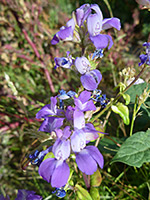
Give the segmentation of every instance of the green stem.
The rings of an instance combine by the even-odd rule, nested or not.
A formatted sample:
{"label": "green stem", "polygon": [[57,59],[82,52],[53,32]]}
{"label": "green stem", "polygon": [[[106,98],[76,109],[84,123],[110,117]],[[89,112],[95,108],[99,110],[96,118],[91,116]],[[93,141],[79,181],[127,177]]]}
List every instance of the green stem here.
{"label": "green stem", "polygon": [[105,3],[110,13],[111,19],[113,16],[112,10],[108,1],[109,0],[103,0]]}
{"label": "green stem", "polygon": [[136,117],[137,109],[136,111],[137,105],[137,97],[138,99],[137,95],[136,98],[134,106],[133,114],[131,123],[130,132],[130,136],[132,136],[134,123]]}
{"label": "green stem", "polygon": [[106,111],[115,103],[119,100],[120,97],[121,99],[122,94],[126,92],[138,79],[144,71],[146,67],[146,65],[144,65],[144,66],[140,72],[130,84],[126,87],[124,91],[122,91],[121,95],[119,92],[115,99],[108,104],[106,108],[105,108],[91,120],[91,124],[92,123],[105,113],[105,111]]}

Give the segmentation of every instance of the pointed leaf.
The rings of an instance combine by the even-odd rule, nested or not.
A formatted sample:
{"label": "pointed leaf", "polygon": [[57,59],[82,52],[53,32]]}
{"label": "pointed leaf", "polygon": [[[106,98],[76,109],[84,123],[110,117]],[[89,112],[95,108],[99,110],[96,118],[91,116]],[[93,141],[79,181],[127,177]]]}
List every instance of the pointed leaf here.
{"label": "pointed leaf", "polygon": [[126,140],[118,151],[117,153],[112,160],[111,164],[112,163],[117,162],[122,162],[128,165],[137,167],[141,167],[144,162],[150,162],[150,130],[147,130],[147,132],[138,132],[133,135]]}

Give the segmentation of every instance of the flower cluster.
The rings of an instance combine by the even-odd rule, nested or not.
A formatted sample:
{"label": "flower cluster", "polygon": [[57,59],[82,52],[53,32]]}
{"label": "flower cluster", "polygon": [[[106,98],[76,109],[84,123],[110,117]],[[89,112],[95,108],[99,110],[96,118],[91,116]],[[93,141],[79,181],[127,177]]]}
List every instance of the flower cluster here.
{"label": "flower cluster", "polygon": [[[82,50],[82,56],[74,58],[68,50],[66,57],[61,58],[57,57],[54,59],[55,63],[55,69],[61,67],[75,70],[80,76],[81,83],[85,90],[77,93],[73,91],[67,92],[63,90],[60,90],[58,95],[50,98],[50,104],[45,105],[36,115],[36,119],[44,119],[39,129],[39,131],[45,132],[51,135],[55,142],[45,150],[40,152],[37,150],[32,154],[29,155],[29,160],[33,165],[37,165],[39,168],[39,173],[42,178],[51,184],[51,186],[57,189],[53,192],[59,197],[64,197],[66,193],[64,188],[68,181],[70,174],[71,161],[75,162],[81,172],[91,176],[96,171],[98,167],[103,168],[104,160],[102,155],[96,146],[89,145],[89,141],[94,141],[99,137],[99,133],[103,133],[95,129],[92,123],[89,123],[89,119],[87,112],[90,111],[90,118],[97,109],[96,106],[98,102],[101,109],[105,108],[108,102],[105,94],[102,95],[100,90],[97,89],[102,77],[101,72],[96,67],[96,59],[103,57],[103,49],[107,47],[109,49],[112,47],[113,43],[111,36],[106,34],[102,34],[102,31],[113,27],[120,31],[120,20],[117,18],[110,18],[104,19],[101,10],[97,4],[84,4],[74,12],[73,11],[72,17],[54,36],[51,42],[54,45],[61,41],[70,41],[79,43]],[[86,47],[92,43],[96,48],[95,52],[90,56],[86,57],[85,52]]]}
{"label": "flower cluster", "polygon": [[[54,45],[61,41],[70,41],[77,42],[81,45],[83,53],[84,54],[85,47],[91,43],[93,43],[96,48],[91,59],[95,61],[98,58],[103,58],[103,48],[106,48],[108,45],[108,49],[112,48],[113,42],[111,36],[106,34],[101,34],[102,30],[105,30],[113,27],[119,30],[121,26],[119,18],[110,18],[104,19],[101,10],[97,4],[84,4],[73,13],[73,18],[68,21],[66,25],[60,28],[60,31],[55,34],[51,42]],[[85,89],[91,91],[96,90],[102,78],[101,72],[91,65],[90,61],[85,56],[74,58],[70,55],[70,52],[67,52],[67,57],[63,57],[61,58],[57,57],[54,59],[55,63],[55,69],[59,67],[70,68],[74,65],[77,72],[81,75],[80,79],[82,84]]]}
{"label": "flower cluster", "polygon": [[[103,166],[104,162],[102,154],[99,151],[97,147],[91,145],[87,146],[88,143],[95,140],[99,137],[98,132],[91,123],[86,123],[85,116],[85,112],[90,111],[95,111],[96,107],[91,99],[91,92],[84,90],[77,98],[76,94],[71,91],[70,94],[75,94],[70,96],[75,103],[71,106],[72,105],[66,106],[64,105],[62,110],[57,104],[57,101],[59,98],[64,100],[69,98],[69,95],[63,91],[60,92],[61,94],[55,97],[51,97],[51,103],[45,106],[36,114],[36,118],[40,119],[45,118],[38,130],[52,134],[55,139],[55,143],[52,146],[41,152],[35,152],[31,157],[33,157],[35,163],[38,163],[39,169],[39,173],[46,181],[51,183],[52,187],[59,188],[63,186],[67,183],[69,177],[70,171],[68,163],[71,155],[75,154],[77,166],[84,174],[90,175],[94,173],[97,169],[97,163],[101,169]],[[48,152],[52,152],[54,156],[46,159],[41,162],[41,158],[43,158]],[[37,155],[36,160],[34,157],[35,153]]]}
{"label": "flower cluster", "polygon": [[[93,43],[96,48],[96,49],[100,49],[108,47],[109,50],[113,44],[113,42],[111,36],[105,34],[101,34],[102,30],[105,30],[113,27],[117,29],[118,30],[120,30],[120,20],[117,18],[109,18],[103,19],[103,16],[101,11],[98,5],[96,4],[84,4],[74,12],[73,13],[73,18],[69,20],[66,24],[66,26],[61,27],[59,32],[56,33],[53,38],[51,42],[53,45],[57,44],[60,40],[65,41],[71,41],[78,42],[83,41],[84,43],[84,47],[89,41],[89,40]],[[95,12],[94,14],[92,13]]]}

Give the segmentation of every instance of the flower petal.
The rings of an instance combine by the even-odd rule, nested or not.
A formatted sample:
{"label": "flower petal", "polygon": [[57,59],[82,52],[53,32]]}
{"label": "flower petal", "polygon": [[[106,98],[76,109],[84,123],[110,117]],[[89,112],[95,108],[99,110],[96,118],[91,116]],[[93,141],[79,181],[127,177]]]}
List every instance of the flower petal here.
{"label": "flower petal", "polygon": [[81,111],[76,109],[73,114],[74,126],[74,128],[81,129],[85,126],[85,124],[84,113]]}
{"label": "flower petal", "polygon": [[63,124],[63,122],[64,118],[49,117],[46,117],[40,127],[39,130],[40,131],[51,133],[53,131],[57,128],[60,128]]}
{"label": "flower petal", "polygon": [[97,164],[95,160],[91,157],[86,149],[83,149],[83,150],[76,154],[76,162],[80,170],[84,173],[88,175],[92,175],[97,169]]}
{"label": "flower petal", "polygon": [[54,158],[48,158],[45,160],[40,164],[38,172],[41,177],[42,175],[42,178],[48,182],[51,182],[51,177],[54,171],[57,160]]}
{"label": "flower petal", "polygon": [[102,34],[101,34],[94,36],[90,36],[90,39],[96,48],[96,49],[100,49],[105,48],[108,46],[108,50],[109,49],[112,47],[113,43],[111,36]]}
{"label": "flower petal", "polygon": [[73,35],[73,31],[71,26],[69,27],[61,27],[60,31],[57,33],[57,36],[62,40],[66,40],[64,41],[71,40],[72,40]]}
{"label": "flower petal", "polygon": [[85,4],[80,7],[81,8],[76,9],[76,17],[77,23],[79,27],[83,25],[84,23],[84,22],[90,13],[91,11],[90,4]]}
{"label": "flower petal", "polygon": [[91,4],[91,9],[93,9],[96,13],[96,15],[97,13],[101,21],[103,20],[103,16],[101,11],[98,5],[96,4]]}
{"label": "flower petal", "polygon": [[65,186],[67,182],[70,174],[70,170],[68,164],[67,166],[66,162],[64,162],[58,166],[57,165],[52,175],[51,183],[52,187],[54,187],[59,188],[64,186],[64,184]]}
{"label": "flower petal", "polygon": [[51,41],[52,46],[53,45],[57,45],[55,44],[59,43],[59,39],[57,35],[55,34]]}
{"label": "flower petal", "polygon": [[77,57],[75,61],[75,64],[76,68],[80,74],[83,74],[90,70],[91,66],[89,61],[86,57],[82,56],[83,57]]}
{"label": "flower petal", "polygon": [[68,139],[70,136],[71,135],[70,126],[66,126],[63,131],[63,138]]}
{"label": "flower petal", "polygon": [[98,86],[102,78],[102,76],[99,70],[93,70],[89,72],[84,75],[82,75],[80,79],[82,84],[85,89],[90,90],[95,90]]}
{"label": "flower petal", "polygon": [[89,123],[88,122],[82,130],[84,131],[84,132],[86,136],[86,141],[90,141],[95,140],[98,138],[98,133],[99,133],[95,128],[93,125],[94,124]]}
{"label": "flower petal", "polygon": [[63,160],[63,161],[67,159],[70,155],[70,140],[65,141],[67,140],[65,140],[57,139],[54,144],[52,150],[52,151],[54,155],[57,160]]}
{"label": "flower petal", "polygon": [[72,31],[74,31],[75,27],[75,23],[73,18],[71,18],[66,24],[67,27],[71,27]]}
{"label": "flower petal", "polygon": [[102,23],[102,29],[105,30],[113,27],[117,29],[118,30],[120,30],[121,26],[120,21],[118,18],[107,18],[103,20]]}
{"label": "flower petal", "polygon": [[100,167],[101,168],[103,168],[104,163],[104,159],[102,155],[98,149],[97,147],[93,146],[87,146],[86,149],[88,152],[98,164]]}
{"label": "flower petal", "polygon": [[85,90],[86,91],[81,92],[81,93],[78,98],[82,103],[83,103],[87,102],[90,98],[91,96],[91,92],[89,92]]}
{"label": "flower petal", "polygon": [[57,97],[51,97],[51,104],[48,104],[43,107],[36,115],[36,118],[39,119],[43,118],[49,115],[56,115],[57,113],[57,106],[56,108],[57,101]]}
{"label": "flower petal", "polygon": [[75,130],[71,136],[71,147],[74,152],[80,152],[86,145],[86,140],[85,133],[81,130],[77,130],[79,129]]}
{"label": "flower petal", "polygon": [[87,25],[88,31],[90,35],[91,36],[95,36],[99,34],[101,32],[102,28],[102,21],[97,14],[92,14],[88,17],[87,21]]}

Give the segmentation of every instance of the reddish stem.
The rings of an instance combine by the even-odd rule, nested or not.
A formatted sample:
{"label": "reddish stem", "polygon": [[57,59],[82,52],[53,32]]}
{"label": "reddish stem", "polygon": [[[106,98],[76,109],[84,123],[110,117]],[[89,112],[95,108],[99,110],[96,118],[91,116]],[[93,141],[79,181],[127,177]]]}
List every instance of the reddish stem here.
{"label": "reddish stem", "polygon": [[40,62],[44,65],[44,71],[50,87],[52,93],[55,93],[55,91],[51,78],[47,69],[46,70],[46,66],[37,49],[35,45],[30,38],[25,30],[26,29],[22,29],[22,31],[24,34],[25,38],[28,42],[32,48],[35,54],[38,58]]}

